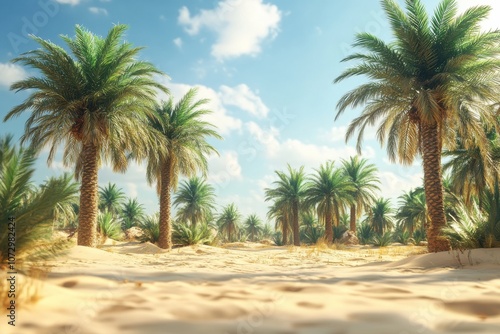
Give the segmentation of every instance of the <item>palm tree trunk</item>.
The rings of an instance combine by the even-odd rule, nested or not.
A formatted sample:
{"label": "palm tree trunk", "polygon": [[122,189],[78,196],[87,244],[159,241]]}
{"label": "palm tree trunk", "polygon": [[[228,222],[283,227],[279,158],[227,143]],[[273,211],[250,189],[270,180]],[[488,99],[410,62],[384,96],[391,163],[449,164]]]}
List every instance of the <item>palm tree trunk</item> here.
{"label": "palm tree trunk", "polygon": [[96,247],[97,235],[98,196],[98,164],[97,160],[98,156],[98,149],[94,144],[90,143],[83,144],[82,153],[82,159],[83,163],[82,170],[82,177],[80,191],[79,223],[78,228],[78,245],[90,247]]}
{"label": "palm tree trunk", "polygon": [[231,232],[232,226],[230,223],[227,230],[228,230],[228,242],[231,242]]}
{"label": "palm tree trunk", "polygon": [[441,229],[446,225],[446,219],[444,207],[442,177],[440,132],[437,125],[432,125],[422,124],[421,131],[421,138],[423,153],[424,185],[427,206],[431,223],[427,230],[428,248],[430,252],[446,251],[450,249],[450,243],[445,237],[441,235]]}
{"label": "palm tree trunk", "polygon": [[293,218],[293,235],[294,245],[296,246],[300,246],[299,224],[299,215],[298,204],[299,203],[295,202],[293,204],[293,214],[292,212]]}
{"label": "palm tree trunk", "polygon": [[161,248],[170,250],[172,247],[172,240],[171,236],[172,232],[171,221],[171,183],[172,163],[170,158],[168,158],[161,168],[161,179],[160,202],[160,208],[159,235],[158,246]]}
{"label": "palm tree trunk", "polygon": [[325,233],[327,244],[329,245],[333,243],[333,234],[332,213],[330,207],[330,205],[328,205],[325,219]]}
{"label": "palm tree trunk", "polygon": [[283,245],[287,245],[288,243],[288,222],[285,218],[282,223],[282,233]]}
{"label": "palm tree trunk", "polygon": [[352,204],[350,207],[350,231],[356,233],[356,204]]}

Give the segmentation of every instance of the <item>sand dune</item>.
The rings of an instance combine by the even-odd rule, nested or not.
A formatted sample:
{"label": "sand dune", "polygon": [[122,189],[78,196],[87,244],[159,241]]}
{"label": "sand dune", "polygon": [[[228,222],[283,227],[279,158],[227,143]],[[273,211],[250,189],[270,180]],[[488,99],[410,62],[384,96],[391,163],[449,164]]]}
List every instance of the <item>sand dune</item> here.
{"label": "sand dune", "polygon": [[38,303],[20,311],[17,328],[7,328],[5,323],[0,324],[2,333],[50,334],[57,333],[212,333],[246,334],[251,333],[305,333],[309,334],[374,333],[418,334],[423,333],[500,333],[500,249],[475,250],[470,253],[443,253],[406,256],[423,251],[417,247],[395,247],[391,249],[357,249],[337,250],[313,248],[282,248],[253,244],[228,245],[225,249],[204,246],[179,248],[167,253],[150,244],[131,243],[106,244],[102,249],[75,247],[65,256],[48,264],[53,266],[41,290],[41,298]]}

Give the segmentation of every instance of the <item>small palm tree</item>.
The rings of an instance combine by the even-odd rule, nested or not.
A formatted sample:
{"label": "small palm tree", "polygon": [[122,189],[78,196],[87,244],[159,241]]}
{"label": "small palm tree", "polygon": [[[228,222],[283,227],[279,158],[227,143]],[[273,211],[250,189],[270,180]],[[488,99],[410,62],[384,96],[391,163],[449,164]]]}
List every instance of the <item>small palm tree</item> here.
{"label": "small palm tree", "polygon": [[29,91],[29,95],[24,102],[13,108],[7,115],[4,120],[17,116],[26,111],[30,112],[21,142],[30,142],[33,149],[38,152],[45,146],[50,147],[48,162],[50,166],[59,145],[64,145],[63,160],[64,166],[75,166],[75,177],[81,181],[78,234],[78,244],[85,246],[96,246],[98,203],[98,170],[103,162],[110,164],[115,172],[123,172],[127,169],[130,152],[140,160],[152,142],[151,133],[145,125],[145,116],[153,111],[158,90],[169,92],[154,80],[154,75],[163,75],[150,63],[136,59],[141,48],[135,48],[129,43],[120,42],[127,27],[123,25],[115,25],[104,38],[95,35],[80,26],[76,26],[76,37],[72,39],[66,36],[62,36],[71,54],[61,47],[38,37],[32,37],[42,47],[23,54],[12,60],[33,68],[38,75],[14,83],[10,89],[17,91]]}
{"label": "small palm tree", "polygon": [[159,247],[166,249],[171,249],[172,245],[171,198],[171,190],[176,191],[179,175],[193,176],[198,170],[206,174],[207,168],[207,155],[218,152],[206,140],[211,137],[221,139],[213,125],[203,119],[212,112],[202,107],[209,101],[207,99],[195,100],[197,89],[190,89],[175,105],[172,98],[158,107],[155,117],[150,117],[150,125],[157,134],[159,143],[148,152],[147,178],[149,183],[156,183],[160,201],[160,228]]}
{"label": "small palm tree", "polygon": [[258,239],[257,238],[261,236],[263,229],[262,222],[260,218],[255,214],[250,214],[252,215],[248,216],[244,223],[245,230],[248,235],[249,235],[250,241],[254,242]]}
{"label": "small palm tree", "polygon": [[325,230],[326,240],[328,244],[333,244],[333,226],[338,227],[340,219],[340,213],[346,205],[351,203],[353,199],[352,195],[355,189],[352,183],[343,170],[335,168],[333,162],[328,162],[324,165],[321,165],[320,169],[316,170],[316,174],[310,178],[306,186],[305,194],[304,205],[308,207],[315,207],[317,211],[318,216],[325,226]]}
{"label": "small palm tree", "polygon": [[143,204],[139,203],[137,199],[131,199],[129,198],[127,202],[123,203],[121,210],[122,228],[125,230],[137,225],[144,217],[145,213]]}
{"label": "small palm tree", "polygon": [[215,197],[214,188],[203,179],[198,177],[194,177],[182,182],[173,202],[174,207],[179,207],[177,211],[177,219],[183,221],[189,221],[194,227],[199,222],[203,222],[211,213],[215,208],[214,204],[215,202]]}
{"label": "small palm tree", "polygon": [[347,160],[342,160],[343,169],[345,173],[349,178],[354,189],[352,193],[353,200],[350,206],[350,222],[349,229],[355,233],[356,231],[357,216],[361,215],[369,209],[375,200],[376,196],[376,193],[380,191],[379,185],[380,181],[377,175],[377,170],[376,166],[372,164],[368,164],[368,160],[354,156]]}
{"label": "small palm tree", "polygon": [[302,212],[301,219],[301,224],[300,228],[301,234],[301,240],[309,244],[315,244],[322,238],[324,238],[325,232],[324,227],[319,224],[317,219],[314,214],[310,211]]}
{"label": "small palm tree", "polygon": [[398,209],[395,217],[401,227],[409,233],[411,237],[417,228],[424,232],[427,224],[427,210],[425,198],[425,194],[423,188],[419,187],[420,188],[413,189],[405,193],[399,197]]}
{"label": "small palm tree", "polygon": [[375,202],[367,218],[368,221],[371,225],[375,233],[382,235],[386,232],[388,232],[393,229],[394,225],[393,209],[391,206],[390,200],[388,199],[379,198]]}
{"label": "small palm tree", "polygon": [[125,198],[126,198],[125,194],[122,189],[117,188],[116,184],[107,183],[109,184],[105,187],[99,187],[99,208],[102,212],[106,211],[113,215],[117,215],[121,211],[121,207],[123,206]]}
{"label": "small palm tree", "polygon": [[[8,261],[8,245],[12,236],[9,231],[15,233],[16,266],[21,270],[24,263],[31,262],[50,256],[64,248],[64,242],[55,242],[51,240],[53,223],[60,208],[71,205],[78,193],[78,188],[75,182],[68,182],[68,176],[50,178],[39,187],[34,186],[31,179],[35,170],[34,166],[36,158],[34,150],[23,148],[17,148],[12,145],[12,137],[8,136],[0,139],[0,226],[3,231],[0,235],[0,269],[4,269]],[[11,216],[16,227],[8,226]]]}
{"label": "small palm tree", "polygon": [[282,244],[287,245],[288,243],[288,235],[292,229],[290,215],[288,208],[286,204],[281,202],[275,202],[269,209],[268,214],[267,212],[268,219],[275,221],[275,230],[281,229],[281,232]]}
{"label": "small palm tree", "polygon": [[278,207],[289,212],[292,228],[294,246],[300,246],[299,217],[300,210],[303,205],[303,200],[305,193],[305,175],[303,170],[303,166],[298,169],[300,170],[295,170],[288,164],[288,175],[282,172],[278,171],[275,172],[278,177],[277,181],[273,182],[275,188],[269,188],[265,190],[266,197],[265,198],[266,201],[274,200],[277,206]]}
{"label": "small palm tree", "polygon": [[222,212],[219,216],[217,220],[217,224],[220,232],[222,234],[226,233],[228,243],[235,239],[234,238],[239,230],[239,226],[241,215],[238,210],[234,203],[231,203],[223,208]]}
{"label": "small palm tree", "polygon": [[350,108],[365,105],[362,114],[354,119],[348,128],[346,140],[359,128],[357,148],[361,149],[365,127],[379,124],[377,135],[381,143],[387,142],[388,159],[408,165],[412,163],[417,156],[421,156],[424,174],[424,186],[430,225],[427,231],[429,251],[435,252],[449,250],[449,241],[441,235],[441,230],[446,224],[442,178],[441,152],[443,148],[454,149],[458,137],[466,147],[480,146],[480,151],[485,157],[489,154],[487,138],[483,129],[483,124],[497,124],[496,111],[491,105],[497,101],[500,90],[498,71],[500,67],[500,30],[481,32],[480,25],[492,9],[487,6],[476,6],[459,15],[456,0],[442,0],[430,19],[421,0],[407,0],[405,12],[394,0],[382,0],[382,6],[389,20],[395,41],[388,43],[369,33],[358,33],[354,47],[363,47],[363,51],[347,56],[344,61],[357,60],[358,64],[346,70],[336,78],[335,83],[357,75],[370,78],[370,82],[361,85],[346,94],[339,100],[337,117]]}

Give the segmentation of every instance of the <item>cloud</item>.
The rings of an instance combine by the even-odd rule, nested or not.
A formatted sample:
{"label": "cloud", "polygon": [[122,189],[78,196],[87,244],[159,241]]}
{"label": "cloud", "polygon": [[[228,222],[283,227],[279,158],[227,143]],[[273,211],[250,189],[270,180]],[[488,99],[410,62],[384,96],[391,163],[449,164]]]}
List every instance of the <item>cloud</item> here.
{"label": "cloud", "polygon": [[97,15],[102,15],[106,16],[108,15],[108,11],[106,9],[98,7],[89,7],[89,11],[94,14]]}
{"label": "cloud", "polygon": [[262,42],[269,38],[274,38],[278,32],[278,27],[282,14],[277,6],[265,3],[261,0],[225,0],[218,3],[216,8],[209,10],[201,10],[199,14],[192,15],[187,7],[182,7],[179,12],[178,21],[184,28],[187,33],[191,35],[196,35],[204,28],[213,31],[217,36],[214,44],[212,45],[211,54],[219,60],[237,57],[244,55],[255,55],[261,52],[261,46]]}
{"label": "cloud", "polygon": [[80,0],[54,0],[57,2],[61,4],[66,4],[74,6],[79,4],[82,1]]}
{"label": "cloud", "polygon": [[242,169],[238,159],[238,153],[232,151],[221,152],[220,156],[214,154],[209,156],[208,159],[209,170],[208,177],[208,181],[218,188],[223,188],[227,186],[231,181],[238,180],[242,180]]}
{"label": "cloud", "polygon": [[181,38],[178,37],[174,39],[173,42],[178,48],[181,48],[183,43]]}
{"label": "cloud", "polygon": [[[244,127],[254,139],[270,162],[276,167],[282,168],[287,163],[296,168],[302,165],[312,168],[317,168],[323,163],[329,160],[337,161],[357,154],[354,147],[343,145],[339,146],[321,145],[306,143],[298,139],[291,138],[284,140],[280,140],[279,136],[280,134],[277,128],[271,127],[265,130],[255,122],[247,122]],[[375,150],[371,147],[367,146],[363,151],[363,158],[371,158],[375,156]]]}
{"label": "cloud", "polygon": [[223,135],[227,135],[232,131],[241,129],[242,123],[240,119],[228,115],[228,112],[221,100],[218,93],[214,90],[206,86],[200,85],[193,86],[191,85],[166,82],[165,85],[169,88],[174,99],[176,101],[186,94],[190,89],[196,87],[197,89],[197,99],[207,99],[210,101],[203,107],[213,112],[207,116],[205,120],[217,127],[219,133]]}
{"label": "cloud", "polygon": [[10,85],[17,81],[25,79],[27,77],[27,73],[22,67],[15,64],[4,63],[0,63],[0,86],[10,87]]}
{"label": "cloud", "polygon": [[391,198],[394,205],[398,204],[397,203],[397,197],[403,194],[403,191],[409,191],[409,190],[423,185],[423,173],[421,172],[412,173],[409,171],[405,173],[398,174],[388,171],[380,171],[379,175],[381,183],[380,188],[382,197],[387,198]]}
{"label": "cloud", "polygon": [[227,105],[232,105],[237,107],[249,113],[254,116],[261,118],[266,117],[269,112],[269,108],[262,102],[261,98],[257,95],[245,84],[241,84],[232,88],[224,85],[220,87],[220,96],[223,103]]}

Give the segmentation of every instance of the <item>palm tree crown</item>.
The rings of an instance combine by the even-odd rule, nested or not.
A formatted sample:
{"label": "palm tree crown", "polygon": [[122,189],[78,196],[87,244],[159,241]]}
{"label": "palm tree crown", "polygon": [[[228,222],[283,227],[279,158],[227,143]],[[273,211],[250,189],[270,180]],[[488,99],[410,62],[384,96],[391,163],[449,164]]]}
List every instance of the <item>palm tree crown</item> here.
{"label": "palm tree crown", "polygon": [[217,220],[217,224],[220,232],[223,233],[227,233],[227,240],[228,242],[232,241],[235,235],[239,230],[239,226],[241,215],[234,203],[231,203],[223,208],[222,212],[219,216]]}
{"label": "palm tree crown", "polygon": [[488,6],[474,7],[457,16],[457,2],[453,0],[442,0],[430,20],[420,0],[407,0],[405,13],[394,0],[382,0],[382,6],[389,20],[395,40],[389,44],[368,33],[359,33],[353,46],[364,48],[364,52],[355,53],[347,57],[343,61],[356,60],[360,63],[348,69],[335,79],[335,83],[353,76],[364,75],[372,80],[343,95],[338,104],[338,117],[349,107],[365,106],[361,115],[353,120],[348,128],[346,140],[359,128],[357,148],[360,150],[365,127],[378,124],[377,137],[381,143],[387,142],[387,152],[391,161],[399,160],[402,164],[410,164],[418,155],[422,156],[424,175],[424,186],[431,224],[428,230],[429,251],[449,250],[449,242],[439,234],[446,221],[444,212],[441,159],[442,147],[454,147],[457,137],[467,138],[466,145],[477,145],[483,154],[488,154],[487,142],[482,123],[496,124],[495,113],[491,106],[497,99],[499,91],[498,71],[500,67],[500,31],[481,33],[479,23],[491,12]]}
{"label": "palm tree crown", "polygon": [[12,60],[35,69],[41,75],[16,82],[11,86],[12,90],[20,91],[29,90],[30,94],[25,101],[12,109],[5,118],[5,121],[26,111],[30,111],[22,140],[30,142],[32,147],[37,151],[46,146],[50,147],[48,163],[52,162],[58,146],[63,144],[63,161],[66,166],[75,165],[75,176],[81,180],[81,188],[78,239],[78,245],[95,246],[98,191],[98,169],[102,162],[110,164],[115,171],[123,172],[127,169],[129,153],[134,153],[139,159],[150,143],[150,134],[145,125],[145,115],[150,114],[154,108],[155,97],[158,90],[167,91],[164,87],[155,82],[153,75],[163,74],[150,63],[135,59],[142,48],[135,48],[129,43],[120,43],[121,39],[127,27],[123,25],[115,25],[104,38],[95,35],[80,26],[76,26],[76,37],[72,39],[66,36],[61,36],[72,54],[61,47],[38,37],[32,38],[42,47],[23,54]]}
{"label": "palm tree crown", "polygon": [[198,177],[194,177],[181,183],[181,184],[173,202],[174,207],[179,207],[177,214],[177,219],[184,221],[190,221],[192,225],[196,226],[197,222],[204,221],[211,213],[215,208],[214,204],[215,202],[215,197],[214,188],[203,179]]}
{"label": "palm tree crown", "polygon": [[119,213],[124,201],[126,197],[122,189],[117,188],[117,184],[108,183],[107,187],[99,187],[99,209],[102,211],[106,211],[110,213],[115,215]]}
{"label": "palm tree crown", "polygon": [[261,234],[263,230],[263,227],[261,219],[255,214],[250,214],[245,221],[244,226],[247,234],[249,235],[250,241],[256,241],[257,239]]}

